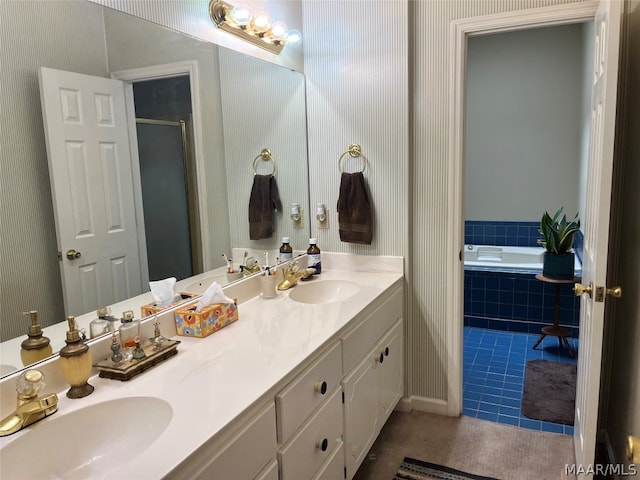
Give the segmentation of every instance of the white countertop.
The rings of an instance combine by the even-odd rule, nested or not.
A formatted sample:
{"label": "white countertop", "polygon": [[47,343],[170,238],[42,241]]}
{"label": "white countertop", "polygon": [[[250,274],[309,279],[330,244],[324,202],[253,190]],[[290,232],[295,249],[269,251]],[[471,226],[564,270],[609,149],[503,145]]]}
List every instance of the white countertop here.
{"label": "white countertop", "polygon": [[[70,400],[65,395],[65,391],[59,392],[59,411],[39,424],[89,405],[121,397],[150,396],[164,399],[173,407],[173,416],[169,425],[156,441],[129,461],[124,457],[117,469],[109,474],[109,478],[161,478],[222,430],[250,406],[276,388],[281,388],[283,380],[313,353],[332,339],[359,313],[386,290],[402,278],[402,272],[382,272],[339,270],[325,268],[322,274],[311,281],[339,279],[353,281],[361,286],[358,294],[343,302],[316,305],[300,304],[288,298],[289,290],[270,300],[257,296],[239,305],[239,320],[206,338],[174,337],[181,340],[177,355],[127,382],[94,377],[89,381],[95,388],[94,393],[84,399]],[[24,431],[0,440],[2,446],[22,435]],[[97,473],[91,478],[106,478]]]}

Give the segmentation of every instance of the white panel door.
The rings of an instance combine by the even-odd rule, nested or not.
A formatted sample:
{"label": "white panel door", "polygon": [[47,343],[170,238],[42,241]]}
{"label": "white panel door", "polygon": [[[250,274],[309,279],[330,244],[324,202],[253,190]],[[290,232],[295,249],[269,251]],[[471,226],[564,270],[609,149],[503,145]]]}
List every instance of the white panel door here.
{"label": "white panel door", "polygon": [[[124,84],[120,81],[51,69],[42,67],[40,71],[40,88],[58,244],[62,257],[60,262],[66,315],[77,315],[141,294],[142,288],[134,203],[133,182],[124,94]],[[66,253],[73,250],[81,254],[76,258],[68,258]]]}
{"label": "white panel door", "polygon": [[580,480],[593,478],[587,471],[594,461],[599,397],[604,311],[604,298],[598,298],[597,290],[606,286],[609,220],[616,111],[616,104],[621,5],[619,1],[602,0],[599,5],[595,20],[595,53],[591,110],[592,121],[587,186],[587,205],[585,214],[583,272],[582,283],[586,285],[593,284],[594,291],[592,295],[583,294],[581,300],[581,310],[574,440],[577,467],[582,466],[586,473],[579,473]]}

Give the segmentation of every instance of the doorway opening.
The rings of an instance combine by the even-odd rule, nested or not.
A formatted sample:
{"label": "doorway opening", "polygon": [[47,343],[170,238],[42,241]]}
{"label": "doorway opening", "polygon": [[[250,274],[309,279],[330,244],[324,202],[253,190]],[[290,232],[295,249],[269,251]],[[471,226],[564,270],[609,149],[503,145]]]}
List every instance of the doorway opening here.
{"label": "doorway opening", "polygon": [[[465,183],[464,219],[465,223],[464,315],[463,380],[463,414],[474,417],[536,430],[573,434],[573,407],[561,419],[548,409],[532,413],[524,383],[525,369],[530,360],[576,364],[579,323],[579,300],[571,291],[571,285],[548,284],[535,277],[541,270],[542,247],[538,245],[539,219],[544,211],[555,212],[561,205],[570,216],[580,210],[586,187],[581,172],[586,171],[588,156],[590,90],[593,26],[591,22],[538,28],[469,37],[467,46],[464,157]],[[566,341],[572,352],[551,335],[536,346],[542,328],[554,322],[556,300],[558,304],[560,324],[571,335]]]}
{"label": "doorway opening", "polygon": [[150,282],[174,276],[180,280],[203,272],[198,214],[196,169],[194,163],[193,129],[190,85],[189,76],[178,76],[132,83],[136,118],[136,128],[147,255]]}

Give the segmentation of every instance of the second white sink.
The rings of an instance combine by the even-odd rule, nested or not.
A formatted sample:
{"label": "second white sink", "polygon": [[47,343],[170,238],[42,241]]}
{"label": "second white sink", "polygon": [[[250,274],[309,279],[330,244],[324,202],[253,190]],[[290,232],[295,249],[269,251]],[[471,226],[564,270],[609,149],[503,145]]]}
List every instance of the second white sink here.
{"label": "second white sink", "polygon": [[128,397],[95,404],[66,414],[60,411],[47,419],[27,427],[29,431],[0,450],[2,479],[71,478],[93,479],[108,477],[113,468],[119,467],[123,459],[130,459],[153,443],[167,427],[173,415],[172,407],[164,400],[153,397]]}
{"label": "second white sink", "polygon": [[353,282],[341,280],[313,280],[308,283],[298,282],[297,286],[293,287],[288,295],[290,299],[300,303],[311,304],[323,304],[343,301],[357,294],[360,290],[360,286]]}

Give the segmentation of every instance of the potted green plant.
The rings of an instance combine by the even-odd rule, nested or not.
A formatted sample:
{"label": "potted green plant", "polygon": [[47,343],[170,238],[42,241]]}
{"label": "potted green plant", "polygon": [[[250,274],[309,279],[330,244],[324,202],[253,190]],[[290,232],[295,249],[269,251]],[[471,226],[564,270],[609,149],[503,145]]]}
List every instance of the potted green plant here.
{"label": "potted green plant", "polygon": [[549,278],[556,279],[573,279],[575,261],[572,249],[575,235],[580,230],[580,223],[577,213],[571,221],[568,221],[566,216],[563,212],[563,206],[551,217],[547,211],[542,216],[540,224],[540,232],[544,238],[542,243],[546,250],[544,254],[543,265],[543,275]]}

